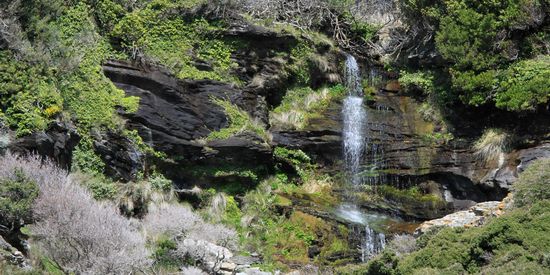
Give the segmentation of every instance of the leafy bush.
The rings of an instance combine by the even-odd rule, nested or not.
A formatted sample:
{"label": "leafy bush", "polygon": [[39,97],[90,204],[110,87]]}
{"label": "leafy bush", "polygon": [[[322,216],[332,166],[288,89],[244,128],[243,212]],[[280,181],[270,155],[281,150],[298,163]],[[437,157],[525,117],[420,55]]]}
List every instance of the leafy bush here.
{"label": "leafy bush", "polygon": [[176,241],[168,238],[161,238],[155,242],[155,249],[153,253],[154,260],[156,265],[159,265],[165,267],[178,267],[183,264],[182,259],[179,259],[175,253],[177,249],[177,245]]}
{"label": "leafy bush", "polygon": [[543,159],[531,163],[527,169],[522,173],[520,175],[519,179],[513,184],[514,202],[515,206],[520,207],[527,206],[543,200],[550,200],[550,159]]}
{"label": "leafy bush", "polygon": [[128,97],[103,75],[101,63],[111,55],[111,50],[106,42],[97,32],[90,7],[83,2],[73,3],[66,6],[58,1],[44,1],[34,0],[19,8],[26,19],[23,25],[32,41],[27,41],[29,54],[20,54],[20,58],[16,60],[14,54],[3,51],[0,57],[3,61],[0,67],[0,75],[8,85],[0,89],[5,96],[1,103],[10,126],[16,129],[19,136],[45,129],[52,120],[63,111],[73,116],[81,134],[86,134],[91,127],[98,126],[114,127],[116,123],[115,108],[122,107],[131,113],[137,110],[138,97]]}
{"label": "leafy bush", "polygon": [[167,192],[165,191],[170,191],[173,187],[173,182],[165,177],[160,173],[154,173],[149,177],[148,181],[150,182],[152,188],[157,190]]}
{"label": "leafy bush", "polygon": [[62,109],[63,105],[63,100],[58,89],[55,85],[55,81],[52,74],[40,66],[31,66],[23,62],[17,61],[12,53],[5,51],[0,51],[0,84],[0,95],[2,96],[0,102],[2,108],[5,112],[8,124],[15,129],[18,136],[26,135],[36,131],[44,130],[48,125]]}
{"label": "leafy bush", "polygon": [[404,189],[399,189],[389,185],[381,185],[376,187],[376,192],[381,196],[392,200],[396,202],[406,203],[409,202],[416,203],[414,202],[423,203],[429,203],[435,206],[445,204],[444,200],[436,195],[432,194],[424,194],[420,188],[416,186]]}
{"label": "leafy bush", "polygon": [[514,111],[527,110],[535,110],[538,105],[548,103],[550,96],[550,56],[542,56],[537,58],[521,61],[511,66],[504,72],[500,86],[495,98],[496,106],[502,108]]}
{"label": "leafy bush", "polygon": [[451,92],[464,103],[475,106],[486,104],[494,104],[499,108],[514,111],[536,110],[537,106],[548,102],[548,58],[535,56],[548,53],[540,50],[545,45],[543,31],[549,25],[540,20],[547,4],[537,0],[480,1],[460,0],[442,1],[404,0],[404,10],[414,19],[422,15],[436,30],[435,42],[438,50],[444,58],[451,62],[449,72],[452,82]]}
{"label": "leafy bush", "polygon": [[217,131],[214,131],[209,134],[207,138],[209,140],[222,139],[226,139],[231,137],[237,134],[248,131],[249,132],[254,133],[260,137],[266,142],[270,139],[266,131],[263,126],[259,125],[259,123],[253,120],[250,115],[235,105],[225,100],[213,98],[212,101],[218,105],[223,108],[228,120],[228,126]]}
{"label": "leafy bush", "polygon": [[73,153],[71,168],[72,172],[81,171],[93,175],[102,175],[104,170],[105,165],[100,156],[95,153],[92,138],[88,136],[84,136],[76,147]]}
{"label": "leafy bush", "polygon": [[[239,80],[231,75],[231,71],[236,65],[230,58],[235,47],[233,42],[222,38],[218,34],[221,28],[218,22],[210,22],[202,18],[185,18],[172,11],[188,9],[204,1],[176,1],[154,0],[142,9],[136,10],[122,18],[114,28],[112,34],[113,38],[119,38],[123,47],[134,56],[141,51],[146,56],[156,60],[172,69],[179,78],[226,80],[239,83]],[[199,69],[194,65],[197,61],[211,66],[212,70]]]}
{"label": "leafy bush", "polygon": [[464,230],[447,228],[442,230],[430,239],[424,248],[405,257],[399,264],[398,270],[403,274],[410,274],[415,270],[422,268],[434,268],[436,272],[456,270],[473,273],[478,272],[484,273],[490,270],[508,273],[520,272],[522,270],[530,270],[537,274],[542,274],[550,271],[548,266],[543,266],[539,260],[549,248],[550,240],[548,235],[543,233],[550,224],[550,217],[546,210],[549,205],[548,201],[541,201],[533,204],[532,208],[521,208],[493,220],[483,227]]}
{"label": "leafy bush", "polygon": [[432,72],[424,72],[422,71],[411,73],[405,71],[401,71],[399,79],[399,82],[405,89],[410,91],[415,90],[420,90],[426,94],[430,94],[434,92],[434,77]]}
{"label": "leafy bush", "polygon": [[12,172],[13,173],[11,177],[4,177],[0,178],[0,215],[3,225],[8,226],[8,228],[19,228],[22,224],[19,222],[29,223],[32,217],[31,208],[34,201],[38,195],[38,188],[35,182],[27,177],[21,170],[17,169]]}

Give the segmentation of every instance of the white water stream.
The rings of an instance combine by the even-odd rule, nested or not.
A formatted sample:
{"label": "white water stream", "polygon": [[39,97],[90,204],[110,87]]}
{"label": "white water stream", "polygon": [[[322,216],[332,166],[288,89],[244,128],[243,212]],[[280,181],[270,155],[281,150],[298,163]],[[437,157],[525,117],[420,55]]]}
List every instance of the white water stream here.
{"label": "white water stream", "polygon": [[[360,187],[364,182],[361,171],[363,157],[366,150],[366,125],[368,117],[365,109],[363,105],[363,96],[359,66],[354,56],[348,55],[345,65],[345,79],[348,92],[348,96],[344,99],[342,112],[343,116],[343,145],[345,168],[349,181],[349,188],[352,192]],[[361,236],[361,243],[360,247],[362,256],[362,261],[366,261],[381,251],[385,245],[385,237],[383,233],[376,233],[369,225],[369,215],[364,214],[354,202],[349,202],[348,204],[342,205],[336,210],[336,214],[342,218],[359,225],[363,227],[364,231],[360,232]]]}

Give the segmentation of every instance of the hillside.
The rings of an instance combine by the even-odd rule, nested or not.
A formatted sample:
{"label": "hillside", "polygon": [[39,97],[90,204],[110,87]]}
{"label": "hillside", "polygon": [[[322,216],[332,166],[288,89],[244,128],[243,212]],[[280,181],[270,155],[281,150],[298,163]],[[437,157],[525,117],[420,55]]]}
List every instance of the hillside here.
{"label": "hillside", "polygon": [[309,0],[13,0],[0,4],[0,274],[484,274],[550,274],[549,166],[550,148],[550,2],[543,0],[476,1],[464,0],[373,0],[351,1]]}

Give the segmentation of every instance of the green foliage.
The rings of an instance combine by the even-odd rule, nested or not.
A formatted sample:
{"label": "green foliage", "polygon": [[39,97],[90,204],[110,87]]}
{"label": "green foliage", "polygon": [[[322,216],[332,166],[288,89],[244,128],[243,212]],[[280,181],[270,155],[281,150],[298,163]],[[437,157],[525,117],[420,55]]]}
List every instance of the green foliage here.
{"label": "green foliage", "polygon": [[547,4],[542,1],[534,0],[486,1],[456,0],[445,1],[439,0],[403,0],[405,10],[413,18],[420,15],[429,20],[436,29],[435,41],[438,50],[444,58],[451,62],[450,74],[452,81],[452,93],[464,103],[475,106],[486,104],[494,104],[499,108],[514,111],[535,110],[538,105],[547,103],[550,95],[548,75],[549,57],[535,57],[548,52],[543,50],[548,40],[544,30],[548,28],[548,23],[539,24],[535,18],[537,11],[543,10]]}
{"label": "green foliage", "polygon": [[[464,228],[438,227],[419,237],[416,242],[417,250],[409,254],[405,254],[400,257],[379,256],[373,260],[366,266],[359,267],[349,272],[341,272],[347,274],[487,274],[546,274],[550,272],[550,266],[548,262],[548,251],[550,251],[550,235],[546,233],[550,227],[550,194],[546,185],[550,180],[550,160],[544,159],[535,162],[521,174],[519,179],[514,185],[514,198],[515,208],[498,217],[492,219],[485,225],[468,229]],[[385,249],[384,254],[391,255],[391,247]]]}
{"label": "green foliage", "polygon": [[438,205],[445,204],[445,201],[437,196],[432,194],[427,194],[423,193],[419,187],[415,186],[409,188],[403,189],[399,189],[389,185],[381,185],[376,187],[376,192],[381,196],[401,203],[412,202],[429,203],[434,205]]}
{"label": "green foliage", "polygon": [[520,174],[518,181],[514,183],[513,187],[514,199],[514,203],[517,207],[521,207],[531,205],[539,201],[546,200],[550,200],[550,159],[541,159],[533,162],[524,172]]}
{"label": "green foliage", "polygon": [[429,133],[422,136],[422,139],[427,142],[433,144],[446,144],[450,141],[454,139],[454,137],[452,133],[432,132],[434,133]]}
{"label": "green foliage", "polygon": [[[227,40],[220,36],[221,26],[219,22],[210,22],[202,18],[187,18],[177,15],[173,10],[185,10],[204,1],[178,1],[156,0],[148,4],[145,8],[136,10],[122,18],[113,29],[112,36],[121,40],[121,45],[129,52],[134,54],[141,51],[148,57],[156,60],[170,68],[179,78],[204,79],[210,79],[228,81],[239,83],[238,79],[230,74],[236,65],[231,59],[231,54],[235,49],[236,41]],[[207,70],[201,69],[194,65],[197,61],[206,62],[213,70]]]}
{"label": "green foliage", "polygon": [[511,66],[503,73],[502,80],[495,99],[497,107],[514,111],[527,110],[534,110],[540,104],[548,103],[550,96],[550,56],[542,56],[537,58],[521,61]]}
{"label": "green foliage", "polygon": [[293,63],[289,66],[289,70],[291,74],[295,79],[295,83],[300,86],[310,86],[310,74],[311,62],[310,58],[314,55],[314,50],[307,42],[301,41],[296,46],[291,49],[290,56]]}
{"label": "green foliage", "polygon": [[339,84],[328,88],[324,87],[319,89],[316,91],[308,87],[296,87],[287,91],[280,105],[275,108],[270,114],[270,118],[273,122],[275,124],[281,127],[297,129],[302,129],[308,125],[309,120],[317,117],[321,117],[324,111],[329,107],[330,103],[342,98],[346,91],[344,86]]}
{"label": "green foliage", "polygon": [[111,32],[114,28],[117,23],[123,18],[126,13],[125,9],[119,2],[111,0],[98,0],[95,7],[94,12],[95,17],[102,34],[107,34]]}
{"label": "green foliage", "polygon": [[550,271],[548,266],[543,266],[540,260],[550,248],[550,236],[543,231],[550,226],[550,216],[547,210],[550,205],[548,201],[535,202],[532,208],[518,209],[499,218],[493,220],[485,226],[466,230],[446,228],[437,233],[428,243],[425,248],[413,253],[399,263],[399,270],[404,274],[409,274],[416,269],[430,267],[441,272],[447,270],[463,270],[471,273],[476,272],[498,274],[519,272],[523,270],[530,270],[537,274],[542,274]]}
{"label": "green foliage", "polygon": [[109,179],[100,176],[96,176],[89,181],[85,183],[92,193],[92,196],[97,200],[101,200],[114,199],[118,193],[118,188],[116,184]]}
{"label": "green foliage", "polygon": [[179,259],[173,254],[177,248],[177,244],[174,240],[164,237],[156,241],[153,256],[156,265],[163,267],[178,267],[182,264],[182,260]]}
{"label": "green foliage", "polygon": [[155,172],[149,177],[148,181],[150,182],[152,188],[157,190],[166,192],[171,190],[173,186],[173,185],[172,181],[168,179],[161,174],[162,173]]}
{"label": "green foliage", "polygon": [[230,225],[238,229],[241,225],[242,212],[238,205],[233,196],[225,196],[226,200],[225,210],[222,218],[222,222],[226,224]]}
{"label": "green foliage", "polygon": [[420,71],[412,73],[405,71],[400,72],[399,82],[405,89],[410,91],[419,90],[426,94],[430,94],[434,92],[434,76],[432,72],[428,71]]}
{"label": "green foliage", "polygon": [[314,166],[311,162],[311,158],[305,153],[301,150],[297,149],[297,150],[285,148],[286,147],[275,147],[273,156],[279,161],[283,161],[288,163],[292,165],[304,183],[311,179],[314,175]]}
{"label": "green foliage", "polygon": [[45,130],[50,122],[60,113],[63,107],[63,100],[56,86],[56,81],[51,72],[38,65],[32,66],[17,60],[9,51],[0,51],[0,89],[0,104],[10,126],[16,129],[17,136],[21,136],[29,134],[36,131]]}
{"label": "green foliage", "polygon": [[311,158],[305,153],[301,150],[297,149],[299,150],[290,149],[283,147],[276,147],[274,150],[274,156],[278,159],[284,160],[296,166],[301,166],[299,165],[307,164],[306,165],[311,163]]}
{"label": "green foliage", "polygon": [[44,270],[47,274],[56,275],[61,275],[65,274],[60,266],[50,259],[48,258],[41,258],[40,261],[40,265]]}
{"label": "green foliage", "polygon": [[259,125],[257,122],[253,121],[249,114],[230,102],[229,101],[215,98],[213,98],[212,101],[219,106],[223,108],[228,120],[228,126],[217,131],[214,131],[209,134],[207,138],[209,140],[222,139],[226,139],[243,132],[250,132],[255,134],[267,142],[269,138],[268,134],[263,126]]}
{"label": "green foliage", "polygon": [[145,154],[149,156],[152,156],[157,158],[162,159],[166,158],[166,154],[163,152],[156,151],[153,147],[148,144],[145,143],[139,134],[137,130],[129,130],[125,129],[124,131],[123,129],[123,135],[130,139],[140,152]]}
{"label": "green foliage", "polygon": [[0,214],[2,222],[5,226],[14,227],[18,228],[20,225],[20,221],[27,223],[31,221],[31,207],[35,198],[39,195],[39,190],[36,182],[26,177],[21,170],[15,170],[11,178],[4,178],[0,179]]}
{"label": "green foliage", "polygon": [[[92,126],[106,126],[111,127],[115,125],[114,114],[115,108],[120,106],[130,112],[137,110],[138,97],[125,97],[124,92],[118,89],[102,74],[101,63],[112,54],[108,45],[97,33],[91,10],[83,1],[66,6],[54,4],[50,7],[43,7],[43,3],[39,1],[34,7],[21,11],[28,16],[27,32],[34,35],[33,43],[35,54],[26,54],[18,61],[9,53],[3,51],[1,55],[0,77],[5,78],[1,82],[9,84],[0,88],[2,96],[2,108],[11,127],[15,128],[19,136],[45,129],[58,114],[65,111],[73,116],[82,134],[86,134]],[[45,52],[44,47],[50,50]]]}
{"label": "green foliage", "polygon": [[103,174],[104,169],[105,165],[101,158],[95,153],[92,138],[85,135],[73,151],[72,161],[72,165],[71,169],[73,172],[78,171],[94,175],[99,175]]}
{"label": "green foliage", "polygon": [[492,99],[493,88],[497,83],[495,77],[497,73],[493,70],[484,71],[480,73],[476,73],[473,71],[463,71],[452,70],[452,87],[456,90],[460,90],[462,91],[459,97],[462,102],[474,106],[478,106],[486,103]]}

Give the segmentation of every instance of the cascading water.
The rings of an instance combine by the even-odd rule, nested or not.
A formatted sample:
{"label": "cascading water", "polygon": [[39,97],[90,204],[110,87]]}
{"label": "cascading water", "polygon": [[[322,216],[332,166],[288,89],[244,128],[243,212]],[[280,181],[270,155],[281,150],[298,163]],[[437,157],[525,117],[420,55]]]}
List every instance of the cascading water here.
{"label": "cascading water", "polygon": [[[361,164],[366,148],[366,144],[365,129],[368,117],[363,105],[363,96],[359,67],[356,60],[353,56],[348,55],[345,65],[345,77],[348,94],[343,103],[343,146],[345,167],[351,186],[352,191],[357,189],[364,183],[361,174]],[[381,251],[385,244],[385,236],[381,233],[376,233],[368,224],[369,217],[363,214],[353,202],[350,204],[344,205],[338,210],[341,216],[354,222],[359,224],[363,227],[359,232],[361,240],[362,261],[366,261]]]}
{"label": "cascading water", "polygon": [[345,66],[346,86],[348,91],[348,95],[343,102],[343,142],[345,166],[348,174],[351,179],[352,184],[356,187],[362,183],[360,172],[361,161],[365,147],[365,142],[364,131],[367,114],[363,107],[363,103],[361,82],[358,64],[353,56],[348,55]]}

